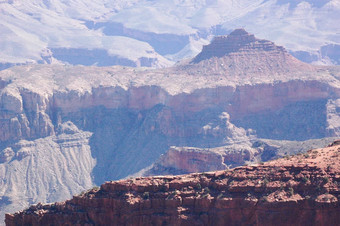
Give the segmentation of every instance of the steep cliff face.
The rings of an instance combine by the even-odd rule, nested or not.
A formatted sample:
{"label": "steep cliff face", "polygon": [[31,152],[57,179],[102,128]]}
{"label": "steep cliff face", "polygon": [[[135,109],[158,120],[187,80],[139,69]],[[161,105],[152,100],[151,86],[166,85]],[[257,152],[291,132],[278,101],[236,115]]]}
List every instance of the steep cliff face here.
{"label": "steep cliff face", "polygon": [[[232,37],[221,38],[220,45],[226,44],[228,50],[231,38],[239,47],[238,51],[221,56],[213,56],[200,61],[165,69],[151,70],[120,67],[98,68],[99,67],[33,65],[11,68],[0,72],[0,142],[1,166],[7,168],[13,161],[7,161],[13,153],[16,144],[22,140],[33,142],[32,149],[37,150],[35,145],[40,140],[60,135],[60,126],[69,121],[77,128],[85,133],[89,132],[93,135],[87,138],[89,147],[88,152],[80,152],[89,164],[85,164],[86,171],[92,174],[91,182],[85,185],[100,184],[107,180],[122,178],[137,172],[153,163],[172,146],[184,146],[204,148],[224,146],[237,141],[248,141],[251,135],[266,138],[302,140],[330,136],[339,136],[339,118],[338,100],[340,96],[340,70],[336,67],[314,67],[300,62],[269,41],[260,41],[244,31],[232,33]],[[78,173],[60,162],[58,171],[65,170],[74,175]],[[23,189],[26,197],[32,197],[31,193]],[[49,163],[45,162],[37,167],[42,169]],[[26,180],[28,174],[17,171]],[[66,190],[67,195],[78,188]],[[31,185],[37,189],[40,183],[35,183]],[[27,167],[30,162],[20,162]],[[27,172],[35,172],[32,168]],[[4,182],[4,187],[10,182]],[[82,148],[75,147],[75,151]]]}
{"label": "steep cliff face", "polygon": [[78,224],[101,225],[149,225],[153,224],[190,225],[313,225],[337,225],[339,221],[338,211],[340,210],[339,197],[339,175],[340,142],[338,141],[326,148],[311,150],[305,155],[298,155],[272,161],[262,165],[246,166],[227,171],[220,171],[201,174],[192,174],[180,176],[162,176],[150,178],[139,178],[104,183],[99,189],[94,188],[86,193],[65,202],[45,205],[39,204],[21,212],[6,215],[6,225],[49,225],[53,224],[68,225]]}
{"label": "steep cliff face", "polygon": [[133,175],[134,176],[145,176],[168,175],[176,175],[192,173],[213,171],[234,168],[240,166],[263,162],[290,155],[302,154],[314,148],[320,148],[325,146],[337,138],[330,138],[317,139],[302,141],[296,141],[257,139],[250,139],[235,143],[219,147],[209,148],[185,147],[177,147],[173,146],[169,148],[169,150],[150,166]]}
{"label": "steep cliff face", "polygon": [[[79,128],[93,133],[90,143],[93,155],[97,158],[98,178],[97,184],[109,179],[118,179],[135,172],[151,164],[172,145],[179,146],[210,147],[221,146],[234,139],[230,131],[236,131],[236,127],[255,130],[260,138],[291,139],[300,140],[338,135],[337,118],[339,114],[336,105],[339,94],[339,80],[335,77],[336,73],[321,69],[314,73],[290,74],[265,78],[261,73],[256,84],[243,85],[238,83],[250,83],[251,79],[241,76],[236,83],[237,76],[214,76],[195,74],[176,74],[170,69],[159,71],[137,71],[127,68],[109,68],[101,69],[95,68],[51,66],[16,67],[2,72],[1,76],[5,86],[1,91],[1,116],[0,139],[5,149],[12,142],[22,139],[30,140],[53,135],[59,124],[70,120]],[[231,122],[237,126],[229,129],[222,115],[229,112]],[[130,162],[132,166],[121,167],[121,162]],[[326,111],[326,106],[334,106],[332,111]],[[107,173],[103,173],[101,169],[112,169]],[[108,164],[107,158],[112,159]],[[136,158],[141,160],[135,162]]]}
{"label": "steep cliff face", "polygon": [[[322,107],[326,109],[327,101],[336,108],[328,113],[338,114],[338,99],[340,95],[339,68],[316,67],[300,62],[287,53],[284,49],[269,41],[257,39],[252,35],[243,30],[239,29],[227,36],[218,37],[199,54],[191,63],[161,70],[150,70],[115,67],[111,68],[50,66],[36,66],[18,67],[1,72],[1,96],[0,103],[2,111],[1,119],[0,141],[42,137],[54,134],[54,127],[66,118],[97,107],[103,107],[107,109],[126,109],[131,112],[148,111],[158,105],[165,106],[162,115],[167,118],[164,123],[174,120],[170,124],[174,123],[179,117],[184,118],[191,114],[215,109],[217,114],[224,112],[229,113],[231,122],[246,121],[244,117],[257,117],[268,114],[273,117],[288,110],[306,108],[306,103],[311,105],[309,112]],[[334,119],[326,122],[328,112],[319,111],[322,115],[314,116],[323,120],[317,124],[323,124],[319,136],[324,136],[326,131],[330,134],[336,130],[327,131],[325,124],[333,123]],[[241,123],[243,127],[251,128],[255,126],[248,123]],[[284,136],[285,131],[280,131],[279,136]],[[287,121],[291,118],[297,116],[287,116]],[[180,131],[171,131],[176,135]],[[309,138],[313,138],[313,134],[308,134]],[[163,128],[172,125],[164,125]]]}

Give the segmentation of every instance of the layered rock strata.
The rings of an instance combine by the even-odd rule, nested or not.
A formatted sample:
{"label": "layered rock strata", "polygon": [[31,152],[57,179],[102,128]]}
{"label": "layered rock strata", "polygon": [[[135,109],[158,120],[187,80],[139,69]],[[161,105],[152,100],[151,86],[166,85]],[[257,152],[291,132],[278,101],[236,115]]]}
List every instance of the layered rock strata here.
{"label": "layered rock strata", "polygon": [[[78,159],[86,159],[86,164],[76,160],[75,168],[67,166],[68,159],[62,159],[58,169],[48,171],[58,184],[66,183],[62,177],[54,177],[53,172],[59,171],[78,176],[79,169],[83,169],[87,172],[86,177],[92,180],[83,186],[72,182],[83,179],[77,177],[67,182],[67,186],[61,186],[62,193],[68,195],[94,183],[100,184],[107,180],[122,178],[137,172],[153,163],[172,146],[182,146],[197,147],[203,149],[228,145],[236,141],[249,141],[251,135],[257,134],[258,138],[300,140],[333,136],[339,136],[339,125],[340,69],[336,67],[315,67],[300,62],[270,42],[260,42],[249,33],[236,31],[229,38],[221,39],[221,45],[229,46],[232,39],[240,48],[220,57],[214,56],[200,61],[159,70],[136,69],[124,67],[110,67],[106,68],[75,66],[49,65],[31,65],[11,68],[0,72],[0,145],[1,167],[10,168],[17,153],[16,145],[24,139],[32,144],[30,148],[32,153],[49,150],[40,145],[40,139],[47,139],[48,143],[60,134],[61,125],[69,121],[81,131],[93,135],[84,141],[87,145],[74,146],[73,151],[80,154]],[[5,181],[0,186],[0,190],[4,190],[3,197],[10,193],[12,197],[18,196],[37,201],[36,194],[46,194],[51,190],[40,190],[40,180],[35,180],[27,186],[21,186],[21,180],[27,181],[31,174],[38,179],[45,168],[51,166],[47,160],[37,165],[38,170],[28,167],[31,161],[26,161],[32,155],[28,155],[18,163],[25,171],[12,170],[14,183]],[[18,206],[21,201],[13,198],[11,204]],[[20,189],[5,190],[9,184]],[[38,193],[26,191],[35,188]],[[9,204],[4,197],[4,205]],[[210,51],[219,51],[216,47]],[[14,178],[21,178],[20,182]]]}
{"label": "layered rock strata", "polygon": [[[328,100],[330,109],[327,113],[338,115],[338,100],[340,96],[339,68],[316,67],[302,63],[291,56],[283,49],[268,41],[264,41],[265,45],[258,44],[259,40],[243,30],[236,30],[225,38],[218,38],[218,46],[214,41],[199,55],[207,56],[198,62],[160,70],[148,70],[117,67],[109,68],[82,67],[49,66],[35,65],[13,68],[0,72],[0,104],[1,108],[0,123],[0,139],[3,143],[9,140],[28,139],[53,135],[59,123],[74,114],[98,107],[103,107],[109,109],[119,109],[123,108],[135,111],[143,111],[148,110],[158,105],[162,105],[167,107],[164,117],[168,117],[165,123],[180,117],[214,108],[220,108],[218,113],[227,112],[232,122],[250,115],[263,114],[267,112],[271,114],[290,106],[306,102],[320,103],[321,107],[325,108]],[[329,125],[329,133],[334,135],[338,131]],[[175,131],[168,129],[167,133],[179,133],[174,127]],[[327,121],[325,116],[324,124],[331,124],[334,120]],[[326,134],[325,127],[322,133]],[[218,54],[220,50],[224,54]]]}
{"label": "layered rock strata", "polygon": [[[309,72],[314,71],[314,68],[310,65],[301,62],[292,56],[281,46],[277,46],[273,42],[266,40],[258,39],[253,35],[248,33],[243,29],[236,29],[227,36],[216,36],[209,45],[204,46],[202,51],[191,61],[191,65],[183,65],[187,70],[206,73],[210,73],[212,75],[216,75],[223,71],[228,76],[234,76],[235,74],[239,76],[260,75],[271,75],[268,77],[273,77],[273,74],[292,73],[302,70],[305,72]],[[195,65],[194,68],[190,66]]]}
{"label": "layered rock strata", "polygon": [[228,35],[224,36],[219,36],[215,37],[211,44],[204,46],[202,52],[195,57],[192,61],[194,63],[198,63],[201,61],[209,59],[215,57],[220,58],[229,54],[234,53],[248,52],[251,53],[255,51],[265,51],[270,52],[273,54],[287,54],[286,50],[282,46],[277,46],[272,42],[265,40],[256,39],[254,35],[250,34],[243,29],[236,29]]}
{"label": "layered rock strata", "polygon": [[91,174],[96,162],[92,156],[89,144],[89,140],[92,134],[88,132],[81,131],[70,122],[60,124],[56,135],[29,141],[27,140],[21,140],[4,149],[0,154],[0,219],[2,223],[5,213],[16,211],[24,207],[40,202],[50,202],[61,201],[71,197],[75,194],[94,186]]}
{"label": "layered rock strata", "polygon": [[233,170],[175,176],[163,176],[148,178],[138,178],[127,180],[108,182],[83,194],[65,202],[45,205],[39,204],[19,213],[6,215],[6,225],[72,225],[76,224],[85,225],[164,225],[286,225],[337,225],[340,219],[338,213],[340,209],[339,197],[340,191],[339,183],[340,179],[340,141],[336,141],[327,148],[311,150],[306,154],[287,157],[259,165],[239,167]]}
{"label": "layered rock strata", "polygon": [[150,166],[143,169],[137,173],[131,176],[141,176],[170,175],[175,175],[202,172],[231,169],[240,166],[263,162],[289,155],[302,154],[313,148],[319,148],[323,147],[337,138],[332,137],[314,140],[300,141],[285,141],[258,139],[250,140],[219,147],[209,148],[185,147],[177,147],[173,146],[169,148],[169,150]]}

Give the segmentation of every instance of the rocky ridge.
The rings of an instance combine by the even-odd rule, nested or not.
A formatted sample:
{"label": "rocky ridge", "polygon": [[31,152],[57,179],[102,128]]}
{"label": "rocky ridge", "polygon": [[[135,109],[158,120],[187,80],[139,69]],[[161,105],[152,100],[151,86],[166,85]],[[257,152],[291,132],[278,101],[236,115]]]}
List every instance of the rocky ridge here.
{"label": "rocky ridge", "polygon": [[196,73],[201,72],[212,75],[218,75],[244,77],[249,77],[249,75],[256,77],[261,76],[268,77],[290,73],[299,73],[299,71],[304,71],[306,73],[315,72],[316,68],[311,65],[301,62],[288,53],[282,46],[278,46],[274,43],[270,41],[257,38],[243,29],[237,29],[226,36],[218,36],[213,39],[211,43],[203,47],[202,51],[197,56],[191,60],[189,65],[184,65],[185,70],[188,70]]}
{"label": "rocky ridge", "polygon": [[78,224],[101,225],[148,225],[152,224],[201,225],[271,225],[336,225],[339,221],[338,211],[340,207],[339,200],[340,190],[339,186],[340,174],[339,160],[340,156],[340,141],[336,141],[326,148],[311,150],[307,153],[294,156],[290,156],[258,165],[238,167],[232,170],[175,176],[163,176],[147,178],[138,178],[126,180],[109,182],[65,202],[44,205],[40,204],[31,207],[25,211],[6,215],[6,225],[26,224],[33,225],[49,225],[54,224],[67,225]]}
{"label": "rocky ridge", "polygon": [[325,0],[321,1],[309,0],[299,1],[291,0],[265,1],[259,0],[249,4],[249,0],[211,1],[204,1],[192,3],[192,0],[174,1],[164,1],[119,0],[113,2],[109,0],[99,0],[94,3],[88,0],[79,1],[73,0],[66,2],[53,2],[42,0],[38,0],[24,4],[17,0],[1,0],[0,5],[1,22],[0,31],[6,38],[1,39],[0,69],[6,68],[12,65],[36,63],[54,64],[62,62],[71,64],[94,65],[102,66],[115,64],[135,66],[163,66],[167,64],[165,57],[174,61],[192,57],[200,52],[202,44],[206,44],[212,35],[229,34],[232,29],[247,26],[247,29],[259,36],[276,42],[292,51],[297,51],[296,57],[309,62],[330,63],[339,63],[336,46],[339,46],[339,34],[333,31],[339,30],[337,24],[332,21],[339,21],[339,0]]}
{"label": "rocky ridge", "polygon": [[227,145],[219,147],[209,148],[185,147],[177,147],[173,146],[164,154],[150,166],[133,175],[134,177],[139,176],[174,175],[211,171],[224,170],[234,168],[240,166],[263,162],[290,155],[302,154],[313,148],[319,148],[323,147],[337,138],[329,138],[301,141],[284,141],[260,139],[246,140],[242,142]]}
{"label": "rocky ridge", "polygon": [[277,46],[272,42],[267,40],[263,40],[257,39],[254,35],[250,34],[243,29],[236,29],[228,35],[224,36],[218,36],[214,38],[212,42],[208,45],[204,46],[202,51],[191,61],[194,63],[199,63],[200,61],[209,59],[213,57],[217,57],[218,58],[235,53],[236,54],[240,54],[246,52],[251,53],[255,51],[262,51],[271,52],[271,54],[287,54],[286,50],[282,46]]}

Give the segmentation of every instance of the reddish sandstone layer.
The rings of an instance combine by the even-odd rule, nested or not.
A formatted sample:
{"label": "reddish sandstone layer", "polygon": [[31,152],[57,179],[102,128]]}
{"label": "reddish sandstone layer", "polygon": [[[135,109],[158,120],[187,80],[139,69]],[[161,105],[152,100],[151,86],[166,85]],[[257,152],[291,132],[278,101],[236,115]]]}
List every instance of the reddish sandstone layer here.
{"label": "reddish sandstone layer", "polygon": [[98,189],[93,189],[66,202],[44,205],[39,204],[19,213],[6,215],[6,225],[13,225],[172,225],[337,225],[340,221],[339,211],[340,179],[340,140],[326,148],[313,150],[304,155],[291,156],[260,165],[239,167],[233,170],[178,176],[167,176],[147,178],[139,178],[105,183]]}

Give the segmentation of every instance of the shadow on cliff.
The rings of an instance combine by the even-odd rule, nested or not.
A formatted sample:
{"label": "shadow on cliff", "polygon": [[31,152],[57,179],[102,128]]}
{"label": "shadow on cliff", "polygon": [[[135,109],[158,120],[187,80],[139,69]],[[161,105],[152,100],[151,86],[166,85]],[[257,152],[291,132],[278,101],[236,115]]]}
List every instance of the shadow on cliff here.
{"label": "shadow on cliff", "polygon": [[152,164],[159,156],[167,151],[171,145],[180,146],[211,147],[222,145],[225,142],[223,133],[219,134],[203,134],[202,129],[206,124],[218,126],[224,123],[219,116],[222,110],[218,108],[207,109],[201,112],[185,115],[180,112],[175,112],[171,109],[162,105],[157,105],[150,109],[142,111],[135,111],[127,109],[109,109],[102,107],[87,109],[69,116],[62,120],[71,120],[79,127],[85,130],[93,132],[90,142],[92,156],[96,159],[97,163],[93,171],[94,183],[100,184],[108,180],[115,180],[123,178],[140,170]]}
{"label": "shadow on cliff", "polygon": [[300,140],[298,141],[322,138],[326,136],[326,129],[325,125],[327,125],[326,110],[327,99],[322,99],[320,100],[298,102],[288,105],[282,109],[274,112],[264,112],[256,114],[248,115],[240,119],[232,121],[236,126],[247,128],[251,128],[255,130],[258,137],[262,138],[278,140]]}
{"label": "shadow on cliff", "polygon": [[[238,127],[230,126],[230,122],[220,115],[226,114],[218,107],[206,109],[196,113],[190,113],[177,112],[170,108],[163,105],[157,105],[150,109],[141,111],[136,111],[129,109],[109,109],[101,107],[86,109],[68,116],[66,120],[71,120],[80,128],[93,132],[90,142],[92,156],[96,159],[97,163],[93,171],[93,179],[96,184],[100,184],[108,180],[115,180],[123,178],[135,173],[153,163],[172,146],[186,146],[206,148],[225,145],[227,141],[226,137],[235,135],[233,131]],[[325,100],[318,101],[301,102],[290,105],[279,111],[248,116],[240,120],[233,122],[239,127],[256,129],[258,137],[274,139],[300,140],[323,137],[326,129],[319,125],[326,125]],[[247,136],[242,128],[240,132],[236,132],[236,136]]]}

